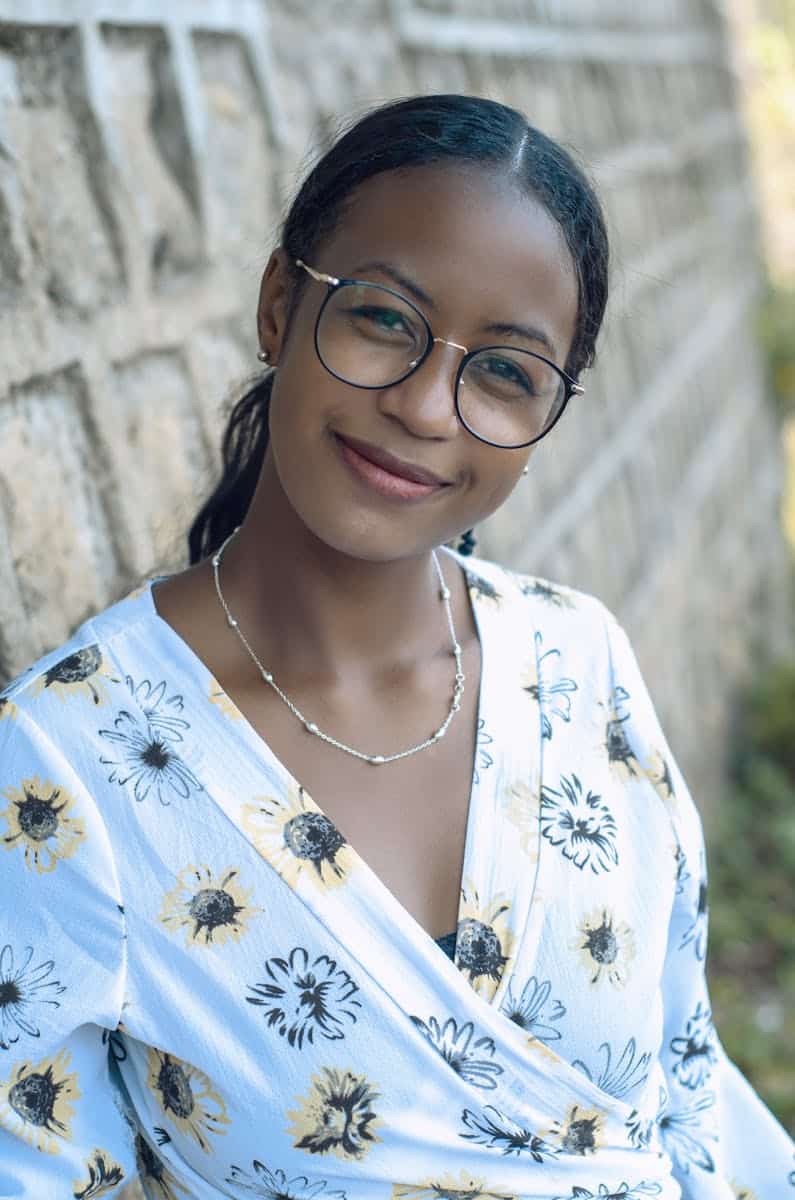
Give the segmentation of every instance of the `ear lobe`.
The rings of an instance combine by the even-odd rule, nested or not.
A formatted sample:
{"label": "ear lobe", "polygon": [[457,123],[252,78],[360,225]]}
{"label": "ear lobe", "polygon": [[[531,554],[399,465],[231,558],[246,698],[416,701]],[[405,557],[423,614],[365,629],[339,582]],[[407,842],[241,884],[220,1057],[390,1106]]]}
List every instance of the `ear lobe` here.
{"label": "ear lobe", "polygon": [[272,364],[278,359],[286,331],[289,306],[290,282],[286,251],[280,247],[272,253],[265,270],[260,287],[257,315],[257,326],[259,345],[269,347]]}

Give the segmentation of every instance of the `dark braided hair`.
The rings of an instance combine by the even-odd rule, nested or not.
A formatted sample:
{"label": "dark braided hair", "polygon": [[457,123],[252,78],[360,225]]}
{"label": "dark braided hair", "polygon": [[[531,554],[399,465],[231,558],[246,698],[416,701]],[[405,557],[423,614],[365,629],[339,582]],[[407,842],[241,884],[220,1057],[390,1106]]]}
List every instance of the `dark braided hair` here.
{"label": "dark braided hair", "polygon": [[[513,179],[544,207],[561,228],[575,266],[579,293],[577,323],[565,370],[575,377],[594,360],[596,339],[603,317],[608,291],[608,239],[600,202],[584,173],[565,149],[529,124],[521,112],[494,101],[467,95],[421,95],[379,106],[346,130],[309,173],[291,206],[280,239],[291,265],[297,257],[312,261],[319,244],[336,228],[355,189],[372,177],[386,171],[443,162],[489,165]],[[268,441],[268,410],[274,373],[270,369],[235,403],[222,442],[223,476],[197,515],[187,535],[192,564],[212,553],[245,516],[254,493]],[[291,299],[291,313],[306,282],[295,275]]]}

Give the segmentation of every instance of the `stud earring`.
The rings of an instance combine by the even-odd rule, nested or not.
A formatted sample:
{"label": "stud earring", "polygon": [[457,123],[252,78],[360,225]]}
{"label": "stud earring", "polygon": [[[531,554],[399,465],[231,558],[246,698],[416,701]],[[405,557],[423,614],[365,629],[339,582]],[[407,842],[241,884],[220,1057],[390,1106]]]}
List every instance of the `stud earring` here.
{"label": "stud earring", "polygon": [[257,354],[258,361],[268,364],[270,360],[270,352],[266,349],[260,349]]}
{"label": "stud earring", "polygon": [[522,471],[522,476],[527,476],[529,473],[529,469],[528,465],[525,465]]}

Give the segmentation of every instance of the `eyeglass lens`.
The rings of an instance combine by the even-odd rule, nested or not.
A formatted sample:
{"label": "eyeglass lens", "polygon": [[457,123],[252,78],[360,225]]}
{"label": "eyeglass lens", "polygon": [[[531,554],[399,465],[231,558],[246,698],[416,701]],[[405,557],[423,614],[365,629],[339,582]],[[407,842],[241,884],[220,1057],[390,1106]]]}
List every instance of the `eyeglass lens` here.
{"label": "eyeglass lens", "polygon": [[[317,328],[317,346],[321,360],[332,373],[353,385],[369,388],[387,387],[408,375],[427,350],[429,335],[425,322],[414,306],[386,288],[368,284],[344,284],[331,292],[323,308]],[[542,435],[555,421],[565,396],[564,380],[555,368],[531,352],[507,347],[488,347],[472,357],[461,374],[458,387],[458,405],[461,418],[473,434],[504,447],[522,445]]]}

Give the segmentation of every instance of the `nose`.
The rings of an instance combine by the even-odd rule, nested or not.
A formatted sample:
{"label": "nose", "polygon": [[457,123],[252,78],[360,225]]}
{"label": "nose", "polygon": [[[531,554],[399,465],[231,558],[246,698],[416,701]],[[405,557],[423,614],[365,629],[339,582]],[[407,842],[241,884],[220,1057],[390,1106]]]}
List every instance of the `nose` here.
{"label": "nose", "polygon": [[420,366],[401,382],[379,391],[379,410],[385,415],[399,422],[415,437],[447,440],[457,435],[459,422],[456,414],[454,394],[457,369],[461,356],[459,352],[467,348],[444,339],[434,338],[430,353]]}

